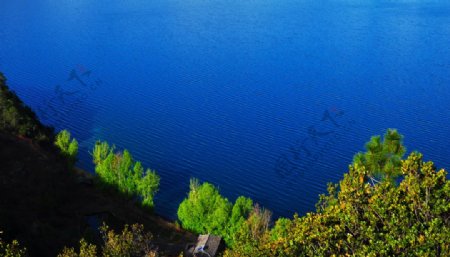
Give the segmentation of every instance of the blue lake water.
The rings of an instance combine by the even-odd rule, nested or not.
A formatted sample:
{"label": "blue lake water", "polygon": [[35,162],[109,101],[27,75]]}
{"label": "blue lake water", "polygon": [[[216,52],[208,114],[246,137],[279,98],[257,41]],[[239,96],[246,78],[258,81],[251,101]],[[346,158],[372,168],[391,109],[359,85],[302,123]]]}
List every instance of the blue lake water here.
{"label": "blue lake water", "polygon": [[59,129],[68,128],[81,143],[79,166],[93,171],[89,153],[96,139],[108,140],[119,148],[128,148],[136,158],[159,173],[162,179],[156,202],[156,211],[169,218],[175,218],[178,205],[188,192],[189,179],[193,177],[216,184],[223,194],[233,200],[239,195],[248,196],[273,211],[275,216],[290,216],[296,212],[302,214],[313,210],[319,194],[325,192],[327,182],[336,182],[341,179],[354,155],[373,134],[383,134],[386,128],[397,128],[404,136],[408,150],[419,150],[439,167],[450,168],[450,1],[426,0],[240,0],[218,1],[214,0],[48,1],[2,0],[0,4],[0,70],[7,76],[9,84],[25,102],[34,108],[45,122]]}

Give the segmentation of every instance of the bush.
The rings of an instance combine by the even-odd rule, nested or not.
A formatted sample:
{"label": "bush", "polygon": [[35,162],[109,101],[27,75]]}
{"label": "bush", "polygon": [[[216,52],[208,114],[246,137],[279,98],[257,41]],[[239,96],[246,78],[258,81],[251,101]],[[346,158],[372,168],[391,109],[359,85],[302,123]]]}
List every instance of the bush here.
{"label": "bush", "polygon": [[[242,237],[237,241],[237,246],[226,252],[224,256],[365,256],[448,256],[450,252],[450,183],[444,170],[436,170],[432,162],[424,162],[421,154],[414,152],[405,160],[401,160],[398,169],[402,176],[401,180],[396,182],[391,179],[384,179],[376,183],[366,180],[367,174],[372,174],[373,170],[366,170],[372,166],[356,164],[349,166],[349,171],[337,185],[329,184],[327,195],[321,195],[316,213],[309,213],[303,217],[294,216],[292,220],[281,219],[277,221],[275,227],[261,236],[256,242]],[[397,166],[390,166],[390,170],[384,170],[389,174],[395,174]]]}
{"label": "bush", "polygon": [[188,198],[181,203],[178,210],[178,217],[182,224],[183,228],[190,230],[197,233],[209,233],[219,235],[224,235],[226,230],[232,207],[232,205],[226,198],[222,197],[216,188],[212,184],[206,183],[200,185],[196,179],[192,179],[190,183],[190,190]]}
{"label": "bush", "polygon": [[221,196],[218,190],[211,184],[206,182],[200,185],[197,179],[192,179],[190,183],[190,191],[188,197],[180,205],[178,209],[178,216],[183,228],[187,229],[196,233],[206,233],[218,235],[223,237],[228,246],[232,246],[236,239],[236,235],[242,224],[244,223],[253,207],[253,201],[242,196],[237,199],[234,205],[225,198]]}
{"label": "bush", "polygon": [[94,148],[93,155],[93,159],[95,166],[95,171],[104,185],[115,188],[121,193],[130,197],[136,196],[141,198],[142,204],[144,206],[152,208],[154,205],[154,196],[158,190],[159,187],[160,179],[156,172],[149,169],[148,168],[144,174],[144,169],[141,163],[134,161],[130,153],[125,149],[123,153],[115,152],[115,147],[105,142],[97,142]]}
{"label": "bush", "polygon": [[96,246],[88,243],[83,238],[80,242],[80,249],[78,254],[74,248],[65,248],[62,253],[59,254],[58,257],[95,257],[99,256],[108,257],[154,257],[158,256],[157,252],[152,245],[152,234],[144,232],[144,227],[138,224],[134,224],[130,228],[127,224],[119,235],[112,230],[105,224],[100,229],[103,240],[103,245],[99,254]]}
{"label": "bush", "polygon": [[67,158],[70,167],[72,168],[75,164],[77,159],[78,149],[78,143],[76,139],[71,139],[71,134],[66,130],[62,131],[56,135],[55,144],[60,151],[63,156]]}

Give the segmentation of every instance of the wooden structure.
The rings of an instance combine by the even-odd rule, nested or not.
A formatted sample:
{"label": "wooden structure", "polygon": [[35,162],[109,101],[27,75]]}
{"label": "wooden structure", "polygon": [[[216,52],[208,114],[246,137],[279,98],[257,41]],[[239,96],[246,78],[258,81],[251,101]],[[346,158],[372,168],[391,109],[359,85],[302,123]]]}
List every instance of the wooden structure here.
{"label": "wooden structure", "polygon": [[214,257],[219,253],[224,250],[224,244],[221,237],[212,235],[199,235],[199,236],[196,243],[187,245],[184,254],[184,256],[189,257]]}

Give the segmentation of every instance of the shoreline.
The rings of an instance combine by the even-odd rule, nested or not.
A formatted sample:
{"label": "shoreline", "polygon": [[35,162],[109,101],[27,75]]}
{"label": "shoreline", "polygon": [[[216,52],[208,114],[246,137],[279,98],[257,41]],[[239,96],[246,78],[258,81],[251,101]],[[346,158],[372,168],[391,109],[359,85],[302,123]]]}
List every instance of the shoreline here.
{"label": "shoreline", "polygon": [[[77,182],[81,184],[85,184],[87,186],[91,186],[95,187],[94,182],[94,180],[96,176],[95,174],[88,171],[79,167],[80,166],[76,166],[72,169],[77,177]],[[163,223],[167,226],[169,226],[176,230],[180,232],[189,232],[176,225],[176,221],[177,220],[173,221],[171,219],[159,214],[154,211],[146,213],[148,216],[156,219],[155,221],[162,223]],[[136,205],[139,203],[137,202],[132,200],[128,200],[129,203]]]}

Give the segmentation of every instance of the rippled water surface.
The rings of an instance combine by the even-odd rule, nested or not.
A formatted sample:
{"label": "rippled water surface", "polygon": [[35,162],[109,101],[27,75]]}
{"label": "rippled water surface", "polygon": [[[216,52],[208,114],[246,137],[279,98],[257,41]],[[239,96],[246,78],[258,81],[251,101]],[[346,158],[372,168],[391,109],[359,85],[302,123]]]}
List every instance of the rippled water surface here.
{"label": "rippled water surface", "polygon": [[223,194],[232,199],[240,195],[250,196],[279,215],[288,216],[313,210],[319,194],[325,192],[327,182],[337,182],[346,171],[354,153],[360,150],[371,135],[383,133],[389,127],[398,128],[405,136],[408,150],[419,150],[440,167],[450,168],[450,116],[450,1],[424,0],[282,0],[241,0],[219,1],[214,0],[48,1],[2,0],[0,4],[0,70],[7,76],[10,86],[39,113],[40,118],[59,129],[68,128],[81,142],[80,167],[93,170],[89,152],[96,139],[108,140],[121,148],[128,148],[136,158],[159,173],[162,178],[156,210],[167,217],[175,218],[177,206],[188,191],[189,178],[194,177],[217,184]]}

